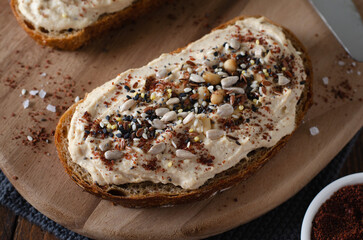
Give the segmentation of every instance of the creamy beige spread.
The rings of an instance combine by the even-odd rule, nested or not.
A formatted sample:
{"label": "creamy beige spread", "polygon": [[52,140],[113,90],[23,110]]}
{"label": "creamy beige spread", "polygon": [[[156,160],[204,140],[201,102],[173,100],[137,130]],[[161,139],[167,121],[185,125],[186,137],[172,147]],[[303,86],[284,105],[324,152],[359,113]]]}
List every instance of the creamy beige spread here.
{"label": "creamy beige spread", "polygon": [[42,27],[49,31],[59,31],[71,29],[75,30],[84,28],[97,21],[102,14],[111,13],[120,11],[131,5],[134,0],[18,0],[19,3],[18,8],[21,14],[36,27]]}
{"label": "creamy beige spread", "polygon": [[196,189],[219,173],[234,166],[241,161],[248,161],[247,154],[258,148],[274,146],[279,140],[294,131],[296,106],[305,84],[306,75],[301,57],[279,27],[269,23],[263,18],[247,18],[221,30],[216,30],[191,44],[179,53],[164,54],[147,65],[137,69],[132,69],[120,74],[114,79],[95,89],[78,105],[72,119],[68,136],[70,153],[73,161],[88,171],[92,177],[94,182],[100,185],[134,183],[149,181],[156,183],[171,183],[186,189]]}

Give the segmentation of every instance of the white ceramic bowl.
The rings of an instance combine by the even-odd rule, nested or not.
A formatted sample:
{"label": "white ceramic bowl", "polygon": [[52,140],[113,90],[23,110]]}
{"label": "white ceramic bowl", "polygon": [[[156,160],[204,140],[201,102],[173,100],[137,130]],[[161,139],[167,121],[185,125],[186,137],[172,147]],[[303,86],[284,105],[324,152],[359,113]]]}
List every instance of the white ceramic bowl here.
{"label": "white ceramic bowl", "polygon": [[317,195],[310,204],[305,214],[302,225],[301,230],[301,240],[311,240],[311,236],[312,224],[313,220],[321,205],[333,195],[336,191],[345,186],[359,184],[363,184],[363,172],[343,177],[333,182],[328,185],[322,190]]}

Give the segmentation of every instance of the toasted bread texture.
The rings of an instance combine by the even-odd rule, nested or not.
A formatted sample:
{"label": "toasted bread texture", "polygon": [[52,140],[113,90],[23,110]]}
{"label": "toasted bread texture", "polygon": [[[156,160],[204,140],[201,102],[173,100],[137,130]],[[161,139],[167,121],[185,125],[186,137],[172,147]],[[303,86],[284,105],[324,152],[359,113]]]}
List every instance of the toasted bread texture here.
{"label": "toasted bread texture", "polygon": [[[148,182],[101,186],[93,183],[91,176],[87,171],[72,161],[68,148],[68,141],[67,136],[73,114],[76,108],[77,104],[73,104],[65,113],[61,118],[57,127],[55,135],[55,141],[60,159],[66,171],[75,182],[81,187],[87,191],[100,197],[121,205],[128,207],[151,207],[180,204],[207,198],[217,192],[230,187],[246,179],[258,170],[284,146],[292,134],[283,137],[277,144],[270,148],[261,148],[249,153],[247,160],[241,161],[233,167],[216,175],[214,178],[210,179],[203,185],[197,189],[191,190],[187,190],[172,184],[165,184]],[[295,122],[297,127],[301,122],[308,109],[312,104],[312,82],[313,78],[311,62],[306,50],[300,41],[288,30],[284,28],[282,29],[295,48],[302,53],[302,57],[307,77],[305,86],[297,105]],[[249,17],[238,17],[214,29],[223,29],[239,20],[245,19]],[[181,51],[183,49],[177,49],[174,53]]]}
{"label": "toasted bread texture", "polygon": [[10,3],[13,13],[21,27],[39,44],[57,49],[74,51],[84,45],[92,39],[112,29],[119,28],[128,21],[134,20],[154,8],[160,5],[167,0],[137,0],[130,6],[120,11],[113,13],[101,15],[97,21],[90,25],[82,29],[66,29],[59,31],[52,31],[45,26],[37,27],[24,17],[18,9],[18,0],[11,0]]}

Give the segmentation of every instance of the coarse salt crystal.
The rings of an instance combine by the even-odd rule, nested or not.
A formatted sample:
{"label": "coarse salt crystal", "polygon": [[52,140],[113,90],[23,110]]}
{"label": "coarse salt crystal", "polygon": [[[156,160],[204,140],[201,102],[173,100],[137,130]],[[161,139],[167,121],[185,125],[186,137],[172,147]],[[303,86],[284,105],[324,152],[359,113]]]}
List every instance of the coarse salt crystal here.
{"label": "coarse salt crystal", "polygon": [[43,97],[44,99],[47,93],[42,89],[41,89],[39,93],[39,97],[43,99]]}
{"label": "coarse salt crystal", "polygon": [[28,135],[27,137],[28,141],[33,141],[33,138],[32,137]]}
{"label": "coarse salt crystal", "polygon": [[357,71],[357,75],[361,75],[361,71]]}
{"label": "coarse salt crystal", "polygon": [[47,73],[44,72],[40,74],[40,76],[45,77],[47,76]]}
{"label": "coarse salt crystal", "polygon": [[24,109],[28,108],[30,103],[28,99],[26,99],[23,103],[23,105]]}
{"label": "coarse salt crystal", "polygon": [[74,101],[76,103],[80,100],[79,96],[77,96]]}
{"label": "coarse salt crystal", "polygon": [[30,89],[29,94],[35,96],[33,95],[37,95],[39,91],[37,90],[31,90]]}
{"label": "coarse salt crystal", "polygon": [[26,94],[27,90],[26,89],[22,89],[21,94],[24,95]]}
{"label": "coarse salt crystal", "polygon": [[327,77],[323,77],[322,80],[324,85],[328,85],[329,81],[329,78]]}
{"label": "coarse salt crystal", "polygon": [[319,135],[319,129],[318,128],[314,126],[315,127],[312,127],[308,130],[310,130],[310,134],[313,136],[317,135],[318,133]]}
{"label": "coarse salt crystal", "polygon": [[56,107],[54,105],[48,104],[46,108],[46,110],[53,112],[56,112]]}
{"label": "coarse salt crystal", "polygon": [[338,65],[340,66],[344,66],[345,64],[345,62],[343,61],[338,61]]}
{"label": "coarse salt crystal", "polygon": [[352,62],[352,66],[356,67],[354,66],[356,66],[356,62]]}

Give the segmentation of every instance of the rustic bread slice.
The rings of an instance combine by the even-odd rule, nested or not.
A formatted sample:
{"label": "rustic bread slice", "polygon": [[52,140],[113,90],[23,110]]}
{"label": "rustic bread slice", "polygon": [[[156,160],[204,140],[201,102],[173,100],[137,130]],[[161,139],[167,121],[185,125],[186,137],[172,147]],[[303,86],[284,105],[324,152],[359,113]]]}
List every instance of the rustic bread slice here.
{"label": "rustic bread slice", "polygon": [[[283,147],[292,134],[283,137],[277,144],[270,148],[261,148],[249,153],[247,161],[241,161],[233,167],[216,175],[214,178],[210,179],[203,185],[197,189],[191,190],[187,190],[172,184],[165,184],[148,182],[101,186],[93,183],[91,175],[84,169],[72,161],[68,148],[68,141],[67,137],[72,117],[78,103],[70,107],[61,118],[57,127],[55,135],[55,141],[60,159],[67,172],[77,184],[87,191],[108,200],[126,207],[151,207],[180,204],[207,198],[217,192],[230,187],[244,180],[259,169]],[[301,122],[308,109],[312,104],[312,82],[313,78],[312,71],[312,65],[306,50],[300,41],[288,30],[283,28],[284,33],[296,49],[301,52],[305,70],[307,76],[303,91],[297,105],[295,122],[297,127]],[[223,29],[239,20],[245,19],[249,17],[238,17],[214,29]],[[179,53],[182,49],[177,49],[174,53]],[[270,23],[276,24],[270,21]]]}
{"label": "rustic bread slice", "polygon": [[10,4],[14,14],[18,22],[25,31],[39,44],[62,50],[76,50],[93,38],[99,36],[103,33],[111,29],[117,28],[123,25],[127,21],[134,20],[154,8],[162,4],[166,0],[138,0],[133,2],[132,5],[118,12],[101,15],[96,22],[82,29],[66,29],[59,31],[53,31],[45,26],[37,27],[22,15],[18,8],[19,0],[11,0]]}

